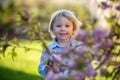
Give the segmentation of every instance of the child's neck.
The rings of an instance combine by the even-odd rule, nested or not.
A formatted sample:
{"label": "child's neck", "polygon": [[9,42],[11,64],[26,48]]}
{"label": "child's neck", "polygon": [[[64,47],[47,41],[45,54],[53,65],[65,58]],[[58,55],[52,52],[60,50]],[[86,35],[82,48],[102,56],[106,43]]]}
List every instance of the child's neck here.
{"label": "child's neck", "polygon": [[68,40],[57,40],[58,44],[62,47],[67,47],[68,43],[70,39],[66,39]]}

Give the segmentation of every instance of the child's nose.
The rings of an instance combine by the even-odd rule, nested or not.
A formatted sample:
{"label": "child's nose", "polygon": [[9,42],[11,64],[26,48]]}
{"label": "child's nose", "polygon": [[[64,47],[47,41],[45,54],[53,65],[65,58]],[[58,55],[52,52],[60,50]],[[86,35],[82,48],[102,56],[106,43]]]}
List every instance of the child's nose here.
{"label": "child's nose", "polygon": [[62,25],[61,30],[65,30],[65,26],[63,26]]}

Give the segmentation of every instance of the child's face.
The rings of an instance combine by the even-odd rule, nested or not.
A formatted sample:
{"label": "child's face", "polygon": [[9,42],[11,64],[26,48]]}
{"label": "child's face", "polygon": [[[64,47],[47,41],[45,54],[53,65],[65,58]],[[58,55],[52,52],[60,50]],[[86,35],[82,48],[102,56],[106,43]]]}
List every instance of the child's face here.
{"label": "child's face", "polygon": [[55,20],[53,23],[53,30],[52,30],[54,35],[55,35],[58,40],[60,40],[64,41],[69,39],[73,34],[73,25],[72,21],[71,21],[66,18],[62,16],[63,17],[59,17],[56,19]]}

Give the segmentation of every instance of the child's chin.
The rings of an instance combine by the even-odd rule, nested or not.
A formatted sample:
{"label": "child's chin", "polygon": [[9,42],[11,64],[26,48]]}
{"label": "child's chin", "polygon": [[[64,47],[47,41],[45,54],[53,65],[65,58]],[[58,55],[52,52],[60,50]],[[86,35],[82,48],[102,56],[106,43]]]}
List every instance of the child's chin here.
{"label": "child's chin", "polygon": [[67,38],[61,38],[61,40],[67,40]]}

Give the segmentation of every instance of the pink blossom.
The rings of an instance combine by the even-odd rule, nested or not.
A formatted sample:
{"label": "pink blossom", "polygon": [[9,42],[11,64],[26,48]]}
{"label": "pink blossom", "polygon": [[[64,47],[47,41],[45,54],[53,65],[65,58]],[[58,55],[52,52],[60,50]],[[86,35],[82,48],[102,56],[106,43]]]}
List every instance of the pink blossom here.
{"label": "pink blossom", "polygon": [[86,77],[85,76],[84,72],[76,71],[77,70],[72,70],[70,74],[71,76],[75,78],[75,80],[82,80]]}
{"label": "pink blossom", "polygon": [[59,80],[59,78],[64,77],[63,73],[62,72],[56,73],[52,72],[54,71],[49,71],[51,72],[48,72],[48,74],[45,78],[45,80]]}
{"label": "pink blossom", "polygon": [[69,69],[74,69],[76,65],[76,62],[74,60],[70,60],[68,64],[68,66],[71,68]]}
{"label": "pink blossom", "polygon": [[102,8],[102,9],[106,9],[111,7],[111,5],[106,2],[101,2]]}
{"label": "pink blossom", "polygon": [[84,41],[86,37],[87,33],[83,30],[81,29],[77,32],[76,36],[77,40]]}
{"label": "pink blossom", "polygon": [[89,63],[86,68],[86,74],[88,77],[92,77],[96,76],[97,72],[93,69],[92,65]]}
{"label": "pink blossom", "polygon": [[115,7],[116,9],[116,10],[120,11],[120,4]]}
{"label": "pink blossom", "polygon": [[51,77],[55,77],[54,78],[53,80],[58,80],[62,77],[64,77],[63,73],[61,72],[58,73]]}
{"label": "pink blossom", "polygon": [[108,71],[104,68],[101,67],[100,69],[100,73],[103,75],[108,74]]}
{"label": "pink blossom", "polygon": [[81,55],[88,51],[88,48],[83,45],[81,48],[81,46],[76,48],[75,51],[77,53]]}
{"label": "pink blossom", "polygon": [[46,76],[45,80],[54,80],[54,77],[53,76],[55,75],[53,71],[49,71],[47,76]]}
{"label": "pink blossom", "polygon": [[103,42],[106,36],[107,37],[108,36],[108,32],[107,31],[102,29],[103,28],[97,27],[95,28],[94,29],[92,34],[93,38],[93,41],[94,43]]}
{"label": "pink blossom", "polygon": [[91,50],[92,54],[96,54],[101,47],[102,45],[102,43],[97,43],[93,45],[92,46]]}
{"label": "pink blossom", "polygon": [[108,42],[104,42],[103,46],[104,48],[108,48],[112,46],[112,42],[110,41],[106,41]]}
{"label": "pink blossom", "polygon": [[94,58],[94,60],[99,61],[101,60],[102,56],[98,55],[95,55]]}

